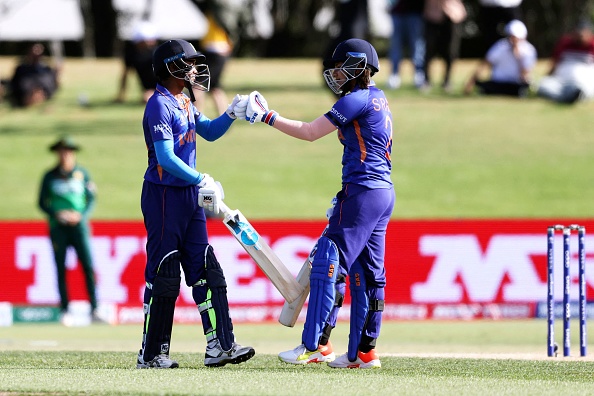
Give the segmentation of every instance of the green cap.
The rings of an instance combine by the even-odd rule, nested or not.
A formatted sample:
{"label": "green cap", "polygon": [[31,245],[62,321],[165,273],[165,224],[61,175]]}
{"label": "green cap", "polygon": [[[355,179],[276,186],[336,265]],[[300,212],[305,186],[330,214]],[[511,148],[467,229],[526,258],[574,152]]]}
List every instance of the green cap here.
{"label": "green cap", "polygon": [[77,151],[81,148],[76,144],[73,139],[69,136],[65,135],[66,136],[62,136],[59,140],[49,147],[50,151],[56,151],[60,149],[67,149]]}

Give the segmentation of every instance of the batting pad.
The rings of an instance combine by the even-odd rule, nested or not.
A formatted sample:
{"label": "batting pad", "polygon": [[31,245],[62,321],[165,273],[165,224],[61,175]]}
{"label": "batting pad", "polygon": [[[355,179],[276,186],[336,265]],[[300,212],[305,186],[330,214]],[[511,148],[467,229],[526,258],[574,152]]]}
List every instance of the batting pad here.
{"label": "batting pad", "polygon": [[310,279],[310,296],[307,311],[306,320],[302,336],[302,341],[308,350],[312,351],[318,349],[318,345],[331,310],[335,303],[335,285],[339,268],[339,254],[338,249],[334,242],[323,235],[318,241],[317,250],[313,258]]}
{"label": "batting pad", "polygon": [[172,329],[175,305],[180,290],[181,280],[180,253],[176,251],[171,253],[163,259],[160,265],[155,279],[152,285],[151,290],[147,313],[145,319],[145,334],[144,361],[150,361],[158,354],[169,354],[170,344]]}
{"label": "batting pad", "polygon": [[[234,340],[233,327],[229,312],[229,307],[227,297],[227,286],[223,271],[214,253],[214,249],[209,245],[205,252],[205,268],[206,266],[205,284],[200,286],[206,287],[206,295],[203,302],[196,301],[200,312],[207,341],[218,338],[222,348],[226,351],[232,348]],[[203,288],[199,286],[194,288],[195,292],[193,294],[196,300],[198,295],[203,294]]]}

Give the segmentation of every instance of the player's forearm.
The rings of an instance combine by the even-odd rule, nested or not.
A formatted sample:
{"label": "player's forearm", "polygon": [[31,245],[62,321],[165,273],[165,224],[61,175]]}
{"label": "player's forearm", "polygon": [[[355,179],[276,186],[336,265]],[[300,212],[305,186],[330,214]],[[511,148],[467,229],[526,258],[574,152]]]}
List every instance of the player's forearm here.
{"label": "player's forearm", "polygon": [[233,122],[235,120],[231,118],[225,113],[216,118],[211,120],[202,113],[199,118],[196,122],[196,132],[207,141],[214,141],[218,139],[225,134]]}
{"label": "player's forearm", "polygon": [[322,116],[310,123],[288,119],[278,115],[273,126],[280,131],[290,136],[303,140],[312,142],[328,134],[336,129],[324,116]]}
{"label": "player's forearm", "polygon": [[157,160],[159,164],[165,171],[178,178],[193,184],[198,184],[202,179],[203,175],[189,166],[173,153],[173,142],[170,140],[161,140],[154,143]]}

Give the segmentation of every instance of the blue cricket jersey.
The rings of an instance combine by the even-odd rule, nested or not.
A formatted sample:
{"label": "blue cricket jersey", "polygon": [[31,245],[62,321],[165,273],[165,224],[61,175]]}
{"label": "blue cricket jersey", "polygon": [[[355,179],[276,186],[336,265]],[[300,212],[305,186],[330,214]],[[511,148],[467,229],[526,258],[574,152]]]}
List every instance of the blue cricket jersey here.
{"label": "blue cricket jersey", "polygon": [[174,154],[192,169],[196,168],[196,134],[210,141],[216,140],[227,131],[233,120],[225,114],[211,121],[208,117],[198,111],[186,94],[181,94],[174,96],[165,88],[158,84],[154,94],[147,103],[143,119],[143,126],[145,141],[148,152],[148,166],[144,176],[145,180],[157,184],[173,186],[188,186],[194,184],[170,174],[159,165],[155,151],[154,142],[167,139],[173,140]]}
{"label": "blue cricket jersey", "polygon": [[392,188],[391,173],[392,123],[392,115],[389,108],[387,99],[382,91],[374,86],[371,86],[367,89],[355,88],[352,92],[339,99],[325,116],[338,128],[338,138],[344,147],[342,161],[342,185],[352,183],[372,188]]}

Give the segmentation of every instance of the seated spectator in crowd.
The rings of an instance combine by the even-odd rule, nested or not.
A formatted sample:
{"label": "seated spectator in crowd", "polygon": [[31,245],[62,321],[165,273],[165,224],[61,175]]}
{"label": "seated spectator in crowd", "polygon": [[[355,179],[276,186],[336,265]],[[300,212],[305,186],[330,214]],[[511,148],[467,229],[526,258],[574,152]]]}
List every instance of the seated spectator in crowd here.
{"label": "seated spectator in crowd", "polygon": [[10,98],[14,106],[19,107],[27,107],[42,103],[48,100],[54,95],[58,88],[59,84],[59,75],[60,65],[53,68],[44,62],[43,57],[45,49],[44,45],[40,43],[36,43],[31,46],[28,52],[16,69],[10,83]]}
{"label": "seated spectator in crowd", "polygon": [[149,21],[142,21],[136,28],[130,41],[125,42],[122,74],[120,78],[120,84],[118,93],[114,102],[121,103],[125,101],[129,72],[134,71],[138,77],[141,86],[142,94],[141,102],[145,104],[154,92],[157,82],[156,78],[153,73],[152,64],[152,56],[154,51],[158,44],[158,36],[155,28]]}
{"label": "seated spectator in crowd", "polygon": [[[505,30],[507,37],[498,40],[488,51],[485,58],[479,65],[477,69],[466,85],[463,93],[470,94],[476,85],[479,92],[486,95],[504,95],[520,97],[526,96],[529,92],[530,74],[537,61],[537,53],[533,45],[526,40],[527,34],[527,27],[520,20],[513,20],[506,25]],[[478,80],[484,69],[491,67],[491,76],[489,80],[483,81]]]}
{"label": "seated spectator in crowd", "polygon": [[582,99],[590,99],[594,97],[594,36],[591,23],[587,21],[580,21],[573,32],[562,37],[556,45],[552,57],[552,67],[549,75],[542,79],[537,90],[539,96],[561,103],[574,103]]}

